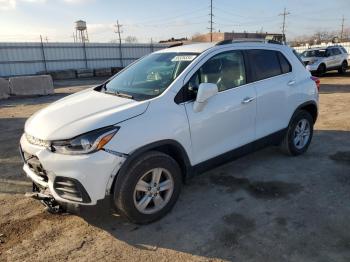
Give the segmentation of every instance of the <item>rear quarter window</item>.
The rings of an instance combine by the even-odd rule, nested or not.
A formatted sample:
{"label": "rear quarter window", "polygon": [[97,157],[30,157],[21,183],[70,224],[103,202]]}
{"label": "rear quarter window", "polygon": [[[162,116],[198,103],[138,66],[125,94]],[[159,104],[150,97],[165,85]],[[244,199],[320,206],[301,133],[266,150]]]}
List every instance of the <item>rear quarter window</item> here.
{"label": "rear quarter window", "polygon": [[257,81],[265,79],[287,73],[292,71],[292,66],[286,58],[281,52],[274,50],[255,49],[253,50],[247,50],[247,55],[249,60],[252,73],[252,80]]}
{"label": "rear quarter window", "polygon": [[288,73],[292,71],[292,67],[291,65],[285,56],[280,52],[278,52],[278,57],[280,62],[281,68],[283,74]]}

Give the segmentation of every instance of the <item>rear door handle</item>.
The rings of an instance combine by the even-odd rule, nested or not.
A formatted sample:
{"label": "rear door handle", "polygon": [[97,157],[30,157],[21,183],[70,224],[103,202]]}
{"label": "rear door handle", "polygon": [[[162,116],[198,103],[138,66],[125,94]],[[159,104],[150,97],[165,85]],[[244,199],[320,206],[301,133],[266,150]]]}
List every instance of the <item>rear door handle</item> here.
{"label": "rear door handle", "polygon": [[287,84],[290,86],[294,85],[296,82],[295,80],[290,80]]}
{"label": "rear door handle", "polygon": [[253,97],[247,97],[243,99],[241,103],[243,104],[247,104],[251,102],[256,98]]}

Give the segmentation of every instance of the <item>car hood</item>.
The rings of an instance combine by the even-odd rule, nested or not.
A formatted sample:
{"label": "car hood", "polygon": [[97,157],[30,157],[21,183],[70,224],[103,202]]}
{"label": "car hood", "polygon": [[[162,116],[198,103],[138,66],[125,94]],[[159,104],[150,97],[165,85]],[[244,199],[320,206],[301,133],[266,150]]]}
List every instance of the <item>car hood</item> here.
{"label": "car hood", "polygon": [[92,89],[88,89],[66,97],[53,103],[47,107],[37,112],[28,119],[25,125],[25,132],[30,135],[43,140],[53,140],[68,139],[89,131],[103,127],[115,124],[133,117],[143,114],[147,109],[149,102],[144,100],[140,102],[133,100],[99,92]]}

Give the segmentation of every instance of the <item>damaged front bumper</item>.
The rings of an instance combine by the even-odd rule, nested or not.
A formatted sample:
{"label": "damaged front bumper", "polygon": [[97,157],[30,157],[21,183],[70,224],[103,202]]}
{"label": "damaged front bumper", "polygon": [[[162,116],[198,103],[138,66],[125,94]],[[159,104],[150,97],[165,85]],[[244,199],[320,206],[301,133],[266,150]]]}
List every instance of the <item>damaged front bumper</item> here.
{"label": "damaged front bumper", "polygon": [[46,148],[31,144],[27,140],[23,135],[20,142],[20,150],[24,162],[23,169],[25,173],[34,183],[36,190],[30,196],[45,202],[78,204],[85,205],[93,205],[109,194],[114,178],[123,162],[125,161],[125,157],[109,153],[102,150],[94,153],[82,155],[63,155],[52,152]]}

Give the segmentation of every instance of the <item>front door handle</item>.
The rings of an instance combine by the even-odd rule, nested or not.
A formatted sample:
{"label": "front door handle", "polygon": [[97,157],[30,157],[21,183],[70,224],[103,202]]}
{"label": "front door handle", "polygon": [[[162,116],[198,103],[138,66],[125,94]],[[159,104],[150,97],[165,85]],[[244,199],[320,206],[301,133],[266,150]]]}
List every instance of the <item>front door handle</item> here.
{"label": "front door handle", "polygon": [[241,103],[243,104],[247,104],[251,102],[256,98],[253,97],[247,97],[243,99]]}
{"label": "front door handle", "polygon": [[294,85],[296,82],[295,80],[290,80],[287,84],[290,86]]}

